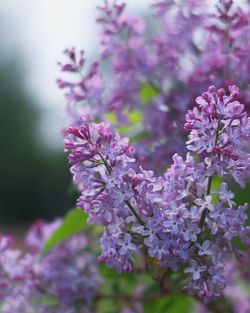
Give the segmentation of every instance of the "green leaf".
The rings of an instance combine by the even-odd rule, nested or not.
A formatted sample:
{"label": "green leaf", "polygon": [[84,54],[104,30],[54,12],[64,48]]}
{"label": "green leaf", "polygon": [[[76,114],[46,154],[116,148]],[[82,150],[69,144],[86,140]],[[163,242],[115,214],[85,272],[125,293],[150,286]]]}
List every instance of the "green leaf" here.
{"label": "green leaf", "polygon": [[62,242],[73,235],[83,230],[86,226],[87,216],[82,210],[78,209],[72,209],[67,215],[64,219],[62,223],[54,232],[47,241],[46,241],[42,250],[42,255],[47,254],[49,251]]}
{"label": "green leaf", "polygon": [[172,296],[168,296],[162,297],[154,301],[150,300],[146,301],[144,301],[144,312],[147,313],[153,313],[151,312],[158,313],[164,313],[168,312],[175,313],[181,313],[185,312],[188,313],[192,311],[193,301],[191,298],[183,295],[176,295]]}
{"label": "green leaf", "polygon": [[159,95],[160,91],[157,87],[147,82],[142,84],[139,90],[139,97],[142,103],[145,104],[149,102],[152,99],[158,95]]}
{"label": "green leaf", "polygon": [[107,121],[114,125],[117,124],[117,119],[114,113],[110,112],[107,112],[105,116],[106,116]]}
{"label": "green leaf", "polygon": [[[220,188],[221,182],[222,184],[222,179],[218,176],[214,176],[213,178],[211,187],[211,191],[215,190],[219,190]],[[210,203],[215,204],[217,202],[218,198],[218,194],[211,194],[212,198],[212,202]]]}
{"label": "green leaf", "polygon": [[[123,112],[124,115],[127,116],[128,120],[131,124],[140,124],[142,119],[141,112],[139,110],[129,111],[128,109],[124,109]],[[105,114],[105,116],[108,122],[114,125],[117,125],[117,118],[115,114],[111,112],[109,112]]]}
{"label": "green leaf", "polygon": [[246,224],[248,226],[250,226],[250,196],[249,198],[250,190],[250,182],[249,182],[245,185],[247,186],[243,189],[239,187],[239,186],[235,184],[232,186],[232,190],[235,195],[235,198],[233,199],[236,203],[238,205],[242,205],[246,203],[248,203],[248,208],[246,212],[248,217]]}
{"label": "green leaf", "polygon": [[132,111],[128,113],[128,117],[129,121],[133,124],[141,124],[142,119],[141,112],[137,110],[133,110],[135,111]]}
{"label": "green leaf", "polygon": [[48,307],[55,307],[59,304],[59,300],[55,297],[49,296],[43,296],[41,300],[43,304],[44,305]]}
{"label": "green leaf", "polygon": [[238,249],[242,251],[246,251],[248,247],[247,244],[243,243],[239,237],[238,236],[233,238],[232,237],[232,242],[233,246],[234,246]]}
{"label": "green leaf", "polygon": [[121,308],[119,304],[114,302],[114,299],[103,299],[97,302],[97,311],[95,312],[102,313],[115,313],[120,312]]}
{"label": "green leaf", "polygon": [[143,131],[142,131],[132,136],[131,135],[130,142],[132,143],[136,143],[142,141],[142,140],[147,138],[149,136],[149,132],[145,130]]}
{"label": "green leaf", "polygon": [[234,201],[239,205],[243,205],[241,204],[248,203],[250,206],[250,196],[249,198],[250,190],[250,182],[248,182],[245,187],[246,188],[241,188],[237,185],[233,185],[232,191],[234,192],[235,196]]}

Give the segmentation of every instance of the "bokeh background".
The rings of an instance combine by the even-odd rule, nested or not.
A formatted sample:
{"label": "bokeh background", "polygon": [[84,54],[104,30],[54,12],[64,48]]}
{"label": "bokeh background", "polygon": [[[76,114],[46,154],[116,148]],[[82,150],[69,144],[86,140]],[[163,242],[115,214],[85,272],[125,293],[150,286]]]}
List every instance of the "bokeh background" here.
{"label": "bokeh background", "polygon": [[[64,100],[62,92],[57,87],[55,82],[60,74],[57,63],[62,57],[61,53],[65,48],[74,46],[85,50],[90,63],[98,53],[98,35],[99,29],[95,22],[98,13],[96,8],[103,0],[0,0],[0,138],[0,220],[1,232],[16,233],[17,238],[30,223],[37,219],[51,220],[57,216],[61,215],[74,206],[76,196],[72,187],[66,156],[63,151],[61,131],[64,119]],[[148,0],[127,0],[128,10],[142,14],[152,2]]]}

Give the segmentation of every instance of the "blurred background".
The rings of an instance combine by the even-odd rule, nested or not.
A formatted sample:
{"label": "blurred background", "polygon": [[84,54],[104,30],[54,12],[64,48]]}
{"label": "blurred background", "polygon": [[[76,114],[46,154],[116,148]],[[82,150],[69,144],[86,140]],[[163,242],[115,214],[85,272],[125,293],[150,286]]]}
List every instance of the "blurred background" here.
{"label": "blurred background", "polygon": [[[76,196],[71,185],[71,181],[66,156],[63,152],[61,130],[64,118],[64,100],[62,92],[58,90],[55,81],[60,75],[57,62],[63,59],[61,53],[65,48],[74,46],[86,50],[86,55],[90,61],[98,54],[98,27],[95,22],[97,14],[96,6],[103,0],[0,0],[0,129],[1,133],[0,148],[0,216],[1,232],[23,231],[27,225],[39,218],[50,220],[59,215],[63,215],[66,211],[74,206]],[[143,12],[150,4],[151,0],[127,0],[128,10]]]}

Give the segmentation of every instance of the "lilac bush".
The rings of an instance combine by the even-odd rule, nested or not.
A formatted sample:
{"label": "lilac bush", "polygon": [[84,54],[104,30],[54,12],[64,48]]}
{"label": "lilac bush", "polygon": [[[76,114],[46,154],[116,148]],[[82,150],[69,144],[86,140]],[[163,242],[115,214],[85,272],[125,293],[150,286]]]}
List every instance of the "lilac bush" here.
{"label": "lilac bush", "polygon": [[[106,0],[100,9],[102,14],[98,21],[102,26],[101,39],[102,50],[99,62],[110,59],[109,84],[105,86],[105,78],[98,68],[98,63],[94,63],[86,75],[79,75],[80,80],[72,85],[60,79],[59,86],[70,90],[69,104],[71,117],[76,114],[66,132],[65,149],[70,152],[69,157],[74,182],[81,194],[76,205],[89,215],[88,222],[105,227],[100,242],[102,253],[98,260],[121,273],[129,271],[136,266],[137,258],[155,259],[158,267],[178,271],[181,267],[188,280],[183,279],[184,290],[207,301],[219,298],[226,285],[223,269],[228,255],[236,253],[232,238],[239,237],[247,243],[249,228],[243,225],[247,222],[247,204],[237,205],[233,201],[234,195],[230,190],[226,181],[229,176],[243,188],[250,175],[248,147],[250,121],[242,102],[248,103],[248,76],[237,75],[242,71],[246,73],[249,63],[247,51],[249,31],[248,21],[249,7],[237,7],[233,2],[220,0],[212,12],[206,12],[206,2],[188,1],[182,4],[174,1],[163,1],[152,5],[160,25],[153,35],[147,34],[145,24],[141,18],[124,15],[125,5],[116,3],[112,6]],[[75,49],[65,51],[71,62],[61,65],[64,71],[79,72]],[[121,138],[117,131],[125,132],[121,125],[126,125],[125,133],[129,135],[134,143],[134,150],[129,146],[127,137]],[[131,128],[131,114],[137,114],[140,122]],[[212,188],[213,179],[220,179],[221,183],[217,191]],[[79,102],[79,88],[85,94]],[[163,176],[158,175],[164,167],[168,168]],[[107,112],[112,112],[111,126]],[[241,91],[234,85],[235,81],[241,86]],[[170,157],[173,151],[180,153],[173,155],[171,164]],[[185,157],[185,142],[189,151]],[[207,87],[208,91],[197,97]],[[211,84],[226,88],[218,89]],[[145,101],[142,93],[147,93]],[[184,129],[189,134],[187,140]]]}
{"label": "lilac bush", "polygon": [[235,312],[248,313],[250,309],[249,284],[250,247],[248,219],[248,197],[237,199],[241,189],[249,190],[250,166],[250,123],[249,110],[250,57],[248,52],[250,47],[250,1],[240,3],[229,0],[219,0],[213,5],[208,1],[189,0],[185,1],[171,0],[157,1],[151,5],[152,13],[145,18],[126,15],[126,4],[104,0],[98,8],[100,13],[97,22],[101,28],[100,40],[101,50],[97,60],[86,69],[85,53],[72,48],[64,51],[65,63],[58,63],[64,76],[56,81],[65,92],[68,122],[63,131],[65,151],[69,154],[70,171],[79,196],[77,203],[82,221],[86,215],[89,226],[79,224],[79,218],[58,220],[51,224],[40,222],[33,225],[25,240],[30,253],[23,254],[10,248],[10,237],[0,237],[1,254],[0,259],[1,312],[66,312],[131,313],[166,312],[181,313],[189,308],[195,312]]}

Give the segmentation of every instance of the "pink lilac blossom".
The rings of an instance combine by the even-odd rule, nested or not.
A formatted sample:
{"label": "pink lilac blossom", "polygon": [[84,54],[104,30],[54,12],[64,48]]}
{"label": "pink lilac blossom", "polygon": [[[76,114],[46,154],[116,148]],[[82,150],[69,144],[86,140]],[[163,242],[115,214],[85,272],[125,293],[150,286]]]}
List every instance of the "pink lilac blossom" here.
{"label": "pink lilac blossom", "polygon": [[[223,274],[224,258],[233,251],[231,240],[238,235],[245,242],[249,229],[243,226],[247,219],[247,204],[238,206],[232,201],[234,196],[224,181],[218,190],[211,190],[214,175],[233,177],[242,187],[249,176],[249,155],[243,152],[249,139],[249,120],[242,104],[236,100],[239,92],[235,86],[230,86],[228,97],[223,89],[216,90],[212,85],[209,90],[196,99],[197,107],[187,113],[185,126],[190,132],[187,148],[193,153],[198,153],[198,162],[189,151],[185,159],[175,153],[173,163],[163,176],[156,178],[153,172],[143,170],[130,156],[132,150],[127,138],[122,138],[106,123],[91,123],[86,116],[82,117],[83,122],[81,128],[69,127],[65,141],[65,149],[69,152],[69,160],[75,183],[80,187],[81,195],[77,203],[89,216],[88,222],[104,226],[104,231],[100,241],[102,254],[98,259],[108,267],[116,269],[119,273],[131,270],[135,262],[134,255],[139,254],[143,246],[147,248],[148,257],[156,259],[159,267],[168,268],[176,271],[181,264],[185,264],[184,273],[188,274],[184,289],[188,292],[197,295],[206,302],[220,297],[222,291],[226,286],[226,280]],[[215,201],[212,197],[216,193],[219,198]]]}

